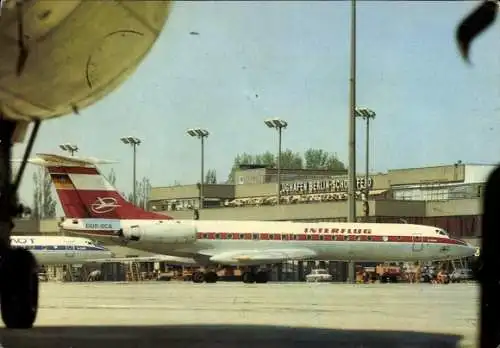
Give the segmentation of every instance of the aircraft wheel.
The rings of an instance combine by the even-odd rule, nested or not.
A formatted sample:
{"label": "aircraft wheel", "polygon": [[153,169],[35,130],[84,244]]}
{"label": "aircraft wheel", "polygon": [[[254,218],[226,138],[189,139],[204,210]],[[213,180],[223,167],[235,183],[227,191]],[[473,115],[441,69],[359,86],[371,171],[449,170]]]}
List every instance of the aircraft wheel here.
{"label": "aircraft wheel", "polygon": [[216,272],[210,271],[211,272],[207,272],[204,276],[206,284],[207,283],[216,283],[218,279],[218,276]]}
{"label": "aircraft wheel", "polygon": [[268,273],[264,271],[259,271],[255,276],[255,282],[258,283],[267,283],[268,281]]}
{"label": "aircraft wheel", "polygon": [[38,307],[39,283],[36,260],[31,252],[20,248],[13,248],[6,251],[2,256],[0,267],[0,277],[1,281],[0,288],[1,314],[4,323],[7,328],[16,329],[24,329],[32,327],[36,319]]}
{"label": "aircraft wheel", "polygon": [[242,275],[242,281],[245,283],[253,283],[255,282],[255,278],[253,273],[249,272],[244,272]]}
{"label": "aircraft wheel", "polygon": [[205,279],[205,277],[203,273],[201,272],[195,272],[192,276],[192,281],[195,283],[202,283]]}

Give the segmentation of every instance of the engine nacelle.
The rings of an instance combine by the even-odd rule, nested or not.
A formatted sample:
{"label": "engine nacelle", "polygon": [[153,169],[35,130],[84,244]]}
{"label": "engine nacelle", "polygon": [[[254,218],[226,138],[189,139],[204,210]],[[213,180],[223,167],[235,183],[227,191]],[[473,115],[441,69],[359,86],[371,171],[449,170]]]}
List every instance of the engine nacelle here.
{"label": "engine nacelle", "polygon": [[138,241],[148,243],[181,244],[185,244],[194,243],[196,240],[196,230],[195,226],[176,221],[172,222],[168,221],[164,221],[161,223],[139,225],[133,225],[123,228],[122,235],[124,239],[131,241]]}

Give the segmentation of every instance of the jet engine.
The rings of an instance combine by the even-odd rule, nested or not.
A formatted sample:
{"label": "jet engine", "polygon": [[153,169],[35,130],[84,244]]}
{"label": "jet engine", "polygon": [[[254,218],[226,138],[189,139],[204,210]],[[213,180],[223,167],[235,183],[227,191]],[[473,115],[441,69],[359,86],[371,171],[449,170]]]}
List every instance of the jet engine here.
{"label": "jet engine", "polygon": [[171,8],[172,1],[130,0],[113,1],[99,0],[46,0],[42,1],[26,0],[1,0],[0,7],[0,113],[8,118],[16,120],[46,119],[66,115],[92,104],[104,97],[125,81],[138,66],[155,42],[162,31]]}
{"label": "jet engine", "polygon": [[195,226],[175,221],[175,222],[165,221],[161,223],[138,225],[134,225],[124,228],[121,234],[122,238],[128,241],[132,241],[144,243],[180,244],[188,244],[196,242],[196,230]]}

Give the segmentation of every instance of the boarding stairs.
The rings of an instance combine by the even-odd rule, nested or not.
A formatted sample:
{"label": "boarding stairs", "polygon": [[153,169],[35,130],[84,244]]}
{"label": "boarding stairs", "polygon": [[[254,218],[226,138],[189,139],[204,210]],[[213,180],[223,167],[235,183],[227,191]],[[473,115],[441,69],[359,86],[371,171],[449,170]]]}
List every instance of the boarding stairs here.
{"label": "boarding stairs", "polygon": [[127,270],[126,281],[130,281],[128,282],[135,281],[141,281],[142,279],[140,272],[139,262],[129,262]]}

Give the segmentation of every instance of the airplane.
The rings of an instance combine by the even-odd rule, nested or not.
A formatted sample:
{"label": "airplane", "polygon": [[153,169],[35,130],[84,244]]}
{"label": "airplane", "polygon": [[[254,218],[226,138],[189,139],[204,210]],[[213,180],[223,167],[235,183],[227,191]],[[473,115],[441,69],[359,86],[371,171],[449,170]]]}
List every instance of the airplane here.
{"label": "airplane", "polygon": [[167,255],[157,255],[137,257],[116,257],[114,253],[101,244],[88,238],[69,236],[39,236],[18,235],[10,237],[11,247],[18,248],[22,248],[31,252],[39,265],[83,264],[117,262],[166,262],[170,264],[187,265],[195,265],[195,262],[188,258],[171,257]]}
{"label": "airplane", "polygon": [[269,274],[259,266],[293,260],[371,261],[429,261],[458,259],[474,255],[475,248],[463,241],[451,237],[442,229],[430,226],[406,224],[362,223],[338,223],[334,222],[312,223],[261,221],[236,221],[178,220],[156,212],[148,212],[125,200],[100,172],[93,160],[50,154],[38,154],[36,158],[28,159],[29,163],[44,166],[50,174],[65,213],[61,228],[69,233],[104,240],[108,239],[135,249],[167,255],[190,258],[201,265],[206,265],[209,270],[203,273],[199,272],[192,277],[195,282],[217,282],[217,273],[210,269],[210,265],[243,266],[249,268],[241,275],[244,283],[267,283]]}
{"label": "airplane", "polygon": [[89,239],[80,237],[58,236],[39,236],[18,235],[10,237],[11,247],[26,249],[33,253],[36,260],[39,265],[69,264],[83,264],[93,262],[103,261],[113,257],[114,255],[112,252],[100,244]]}

